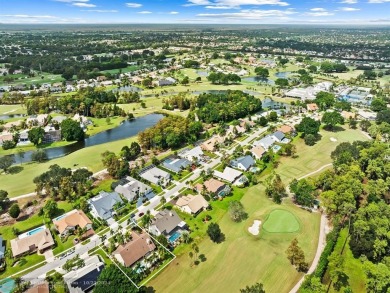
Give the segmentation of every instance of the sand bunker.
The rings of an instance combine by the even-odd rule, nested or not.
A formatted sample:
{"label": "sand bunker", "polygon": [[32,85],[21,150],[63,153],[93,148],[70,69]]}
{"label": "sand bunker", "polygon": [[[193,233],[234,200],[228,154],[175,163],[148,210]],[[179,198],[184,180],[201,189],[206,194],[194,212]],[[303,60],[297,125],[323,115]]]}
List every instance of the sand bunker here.
{"label": "sand bunker", "polygon": [[329,139],[333,142],[337,142],[337,139],[333,137],[332,137]]}
{"label": "sand bunker", "polygon": [[257,235],[259,234],[260,229],[261,221],[257,220],[254,220],[254,222],[252,226],[248,228],[248,230],[251,234],[256,236]]}

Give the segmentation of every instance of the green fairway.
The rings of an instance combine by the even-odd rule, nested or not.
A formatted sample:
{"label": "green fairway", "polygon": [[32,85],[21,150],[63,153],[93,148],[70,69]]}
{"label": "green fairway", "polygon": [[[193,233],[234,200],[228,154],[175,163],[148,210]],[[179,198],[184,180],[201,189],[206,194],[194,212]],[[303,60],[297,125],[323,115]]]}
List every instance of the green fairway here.
{"label": "green fairway", "polygon": [[0,115],[4,115],[21,114],[25,114],[27,113],[25,108],[24,108],[19,104],[15,104],[17,105],[0,105]]}
{"label": "green fairway", "polygon": [[280,209],[276,209],[270,213],[262,227],[265,230],[270,233],[290,233],[299,231],[300,227],[299,221],[297,219],[294,214],[289,211]]}

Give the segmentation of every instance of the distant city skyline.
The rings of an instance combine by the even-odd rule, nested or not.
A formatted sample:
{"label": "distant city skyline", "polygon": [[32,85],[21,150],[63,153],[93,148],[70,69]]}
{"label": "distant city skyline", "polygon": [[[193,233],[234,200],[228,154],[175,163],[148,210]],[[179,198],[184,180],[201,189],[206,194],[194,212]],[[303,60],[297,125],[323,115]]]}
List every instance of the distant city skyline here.
{"label": "distant city skyline", "polygon": [[312,1],[290,0],[152,0],[145,1],[94,0],[0,0],[0,23],[6,24],[73,23],[94,23],[98,24],[123,23],[164,23],[247,24],[284,24],[288,23],[295,24],[329,24],[352,25],[356,24],[379,25],[390,25],[390,0],[322,0]]}

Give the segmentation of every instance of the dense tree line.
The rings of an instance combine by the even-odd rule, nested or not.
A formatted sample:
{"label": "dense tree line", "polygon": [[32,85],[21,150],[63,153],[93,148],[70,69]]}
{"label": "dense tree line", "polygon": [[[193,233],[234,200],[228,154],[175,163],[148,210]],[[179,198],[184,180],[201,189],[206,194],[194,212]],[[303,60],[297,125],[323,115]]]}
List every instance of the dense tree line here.
{"label": "dense tree line", "polygon": [[226,85],[230,83],[239,83],[241,82],[241,78],[236,74],[231,73],[225,74],[221,72],[211,72],[207,77],[208,81],[209,81],[213,84],[222,84]]}
{"label": "dense tree line", "polygon": [[168,116],[159,121],[156,125],[143,131],[138,134],[138,140],[143,149],[147,149],[156,148],[161,149],[172,148],[176,148],[186,143],[195,142],[200,136],[200,134],[203,129],[201,122],[194,122],[187,118],[188,119],[178,116]]}
{"label": "dense tree line", "polygon": [[111,92],[108,92],[102,89],[87,88],[81,90],[76,94],[58,98],[54,96],[48,97],[26,99],[25,104],[29,115],[44,113],[49,113],[55,110],[65,114],[77,114],[100,118],[114,116],[125,116],[126,112],[116,105],[118,101],[118,96]]}
{"label": "dense tree line", "polygon": [[172,110],[177,109],[182,110],[186,110],[190,109],[191,105],[191,99],[187,97],[185,93],[178,93],[180,94],[167,98],[165,98],[162,100],[163,104],[163,109]]}
{"label": "dense tree line", "polygon": [[92,182],[90,180],[92,173],[86,169],[81,168],[76,170],[72,172],[69,168],[63,168],[56,164],[50,166],[49,170],[34,178],[33,182],[36,184],[36,191],[41,194],[43,190],[46,195],[51,197],[55,199],[68,200],[72,200],[84,195],[91,185]]}
{"label": "dense tree line", "polygon": [[198,96],[196,102],[198,109],[196,113],[200,120],[207,123],[214,123],[222,121],[226,122],[240,118],[242,118],[259,111],[262,109],[262,104],[261,100],[241,91],[233,91],[229,90],[225,92],[216,94],[212,93],[204,93]]}

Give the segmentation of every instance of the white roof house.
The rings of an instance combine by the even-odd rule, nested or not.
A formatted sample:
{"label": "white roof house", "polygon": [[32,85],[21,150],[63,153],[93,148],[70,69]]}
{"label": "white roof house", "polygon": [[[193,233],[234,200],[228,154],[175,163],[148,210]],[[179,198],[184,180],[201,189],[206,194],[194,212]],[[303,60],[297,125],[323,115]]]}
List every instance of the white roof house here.
{"label": "white roof house", "polygon": [[199,161],[203,158],[204,154],[201,147],[199,146],[198,146],[191,149],[187,149],[178,154],[179,157],[184,158],[190,161],[192,161],[194,157],[195,158]]}
{"label": "white roof house", "polygon": [[153,189],[149,186],[140,181],[129,176],[127,176],[115,189],[116,192],[123,195],[127,200],[132,201],[137,198],[153,192]]}
{"label": "white roof house", "polygon": [[214,172],[214,176],[222,180],[232,183],[237,179],[242,176],[243,173],[239,171],[229,167],[226,167],[223,172],[222,172],[215,170]]}
{"label": "white roof house", "polygon": [[171,176],[169,173],[158,168],[153,165],[149,166],[150,167],[145,168],[139,173],[140,177],[152,183],[158,185],[165,186],[170,183]]}

